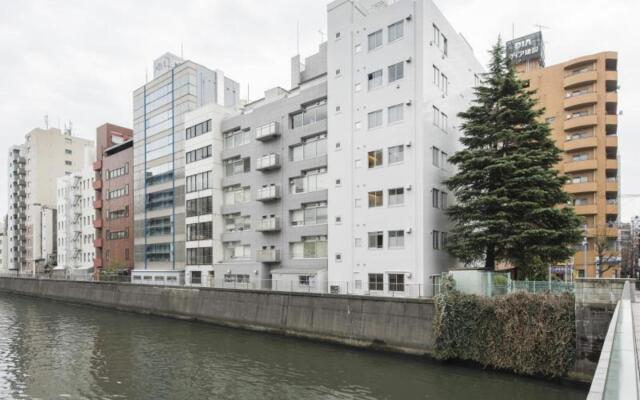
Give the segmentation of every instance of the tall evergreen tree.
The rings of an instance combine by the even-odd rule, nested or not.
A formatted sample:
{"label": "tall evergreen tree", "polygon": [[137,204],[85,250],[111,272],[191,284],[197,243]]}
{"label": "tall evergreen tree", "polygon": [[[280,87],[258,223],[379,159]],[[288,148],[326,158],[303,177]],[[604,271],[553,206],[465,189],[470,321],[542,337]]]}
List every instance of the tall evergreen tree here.
{"label": "tall evergreen tree", "polygon": [[532,91],[525,89],[523,82],[518,79],[511,61],[505,55],[500,37],[490,52],[491,58],[488,72],[483,75],[482,83],[474,88],[475,98],[471,106],[458,115],[463,121],[462,125],[464,149],[449,158],[459,171],[445,183],[457,196],[457,204],[450,207],[448,213],[456,225],[450,236],[448,250],[466,263],[484,259],[485,269],[494,270],[497,262],[509,262],[518,269],[518,279],[533,278],[547,269],[542,266],[565,261],[574,253],[573,246],[581,241],[581,220],[570,207],[564,207],[571,198],[562,188],[567,178],[560,175],[553,166],[560,161],[561,153],[550,136],[549,125],[538,120],[545,110],[536,107],[537,102]]}

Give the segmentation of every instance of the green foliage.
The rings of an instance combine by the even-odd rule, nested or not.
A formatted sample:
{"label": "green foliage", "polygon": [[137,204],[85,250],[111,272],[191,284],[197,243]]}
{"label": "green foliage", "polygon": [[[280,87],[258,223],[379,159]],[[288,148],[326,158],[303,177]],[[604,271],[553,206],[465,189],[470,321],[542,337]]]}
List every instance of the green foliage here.
{"label": "green foliage", "polygon": [[575,314],[573,297],[568,294],[560,295],[519,293],[496,297],[483,297],[462,294],[454,290],[444,292],[436,298],[436,314],[434,319],[436,356],[441,359],[458,359],[475,361],[486,367],[508,370],[519,374],[558,377],[565,376],[574,363],[575,353]]}
{"label": "green foliage", "polygon": [[539,121],[544,111],[538,108],[532,92],[525,90],[523,82],[518,79],[510,60],[505,57],[502,44],[500,39],[491,51],[492,60],[480,86],[474,88],[475,100],[467,111],[460,113],[463,149],[449,159],[457,167],[458,173],[445,182],[459,201],[448,209],[448,214],[455,224],[449,240],[448,251],[466,263],[484,260],[486,270],[494,270],[497,262],[503,261],[513,264],[518,270],[517,279],[533,278],[548,265],[564,261],[573,254],[573,246],[581,240],[580,220],[571,208],[557,206],[569,202],[570,196],[562,190],[566,179],[554,167],[560,160],[561,153],[550,136],[549,125]]}

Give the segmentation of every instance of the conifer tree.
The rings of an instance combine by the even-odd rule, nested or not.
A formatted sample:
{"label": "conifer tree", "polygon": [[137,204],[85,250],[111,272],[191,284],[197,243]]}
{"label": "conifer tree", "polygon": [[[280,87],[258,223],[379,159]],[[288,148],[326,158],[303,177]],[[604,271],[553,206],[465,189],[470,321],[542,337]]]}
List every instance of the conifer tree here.
{"label": "conifer tree", "polygon": [[571,199],[563,189],[566,179],[554,167],[560,160],[561,153],[550,136],[550,129],[547,123],[538,121],[545,111],[537,107],[533,92],[526,89],[523,82],[518,79],[511,61],[505,55],[500,37],[490,52],[491,58],[488,72],[484,74],[480,85],[474,88],[475,98],[471,106],[458,115],[463,121],[461,125],[463,149],[452,156],[449,161],[457,167],[457,173],[445,182],[457,198],[457,203],[449,208],[448,213],[455,225],[446,248],[453,254],[466,263],[484,260],[485,269],[494,270],[497,262],[506,262],[516,267],[518,279],[533,278],[546,273],[546,266],[567,260],[574,252],[573,246],[581,241],[581,220],[567,204]]}

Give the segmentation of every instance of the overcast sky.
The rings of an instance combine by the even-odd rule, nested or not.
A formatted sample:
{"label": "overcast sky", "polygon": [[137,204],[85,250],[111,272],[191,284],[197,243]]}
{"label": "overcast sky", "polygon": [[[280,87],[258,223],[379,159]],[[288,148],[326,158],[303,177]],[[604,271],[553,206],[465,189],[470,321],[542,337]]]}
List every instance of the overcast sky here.
{"label": "overcast sky", "polygon": [[[10,145],[22,143],[26,133],[34,127],[44,127],[44,116],[48,114],[50,125],[57,126],[71,120],[76,135],[93,139],[96,127],[106,122],[132,127],[132,90],[144,84],[146,71],[152,76],[152,61],[167,50],[180,55],[182,42],[185,57],[212,68],[219,68],[242,85],[242,98],[247,98],[247,84],[253,99],[261,96],[264,90],[276,86],[289,87],[290,57],[296,53],[296,24],[300,25],[300,51],[303,56],[314,53],[326,28],[326,0],[124,0],[4,1],[0,3],[0,163],[0,213],[6,213],[7,178],[6,169],[7,150]],[[435,0],[455,28],[465,36],[481,62],[486,65],[486,51],[500,34],[507,39],[511,38],[513,25],[517,36],[536,31],[534,24],[544,25],[547,65],[586,54],[607,50],[619,51],[619,109],[623,111],[619,124],[623,194],[640,194],[640,85],[640,56],[637,26],[631,26],[640,14],[639,0],[525,0]],[[640,211],[640,200],[623,202],[623,221]]]}

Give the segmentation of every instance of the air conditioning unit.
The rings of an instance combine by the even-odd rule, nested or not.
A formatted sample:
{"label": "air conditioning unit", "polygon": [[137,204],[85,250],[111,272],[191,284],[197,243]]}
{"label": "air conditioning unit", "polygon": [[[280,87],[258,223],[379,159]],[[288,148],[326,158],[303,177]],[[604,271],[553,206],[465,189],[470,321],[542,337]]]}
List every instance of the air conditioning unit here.
{"label": "air conditioning unit", "polygon": [[407,228],[406,231],[407,234],[411,234],[412,232],[412,228]]}
{"label": "air conditioning unit", "polygon": [[407,107],[408,106],[411,106],[412,105],[412,101],[410,100],[406,102]]}
{"label": "air conditioning unit", "polygon": [[411,21],[412,19],[412,14],[410,14],[406,17],[406,21]]}
{"label": "air conditioning unit", "polygon": [[406,60],[406,64],[407,62],[408,64],[412,62],[412,57],[410,57]]}
{"label": "air conditioning unit", "polygon": [[412,184],[411,186],[410,184],[406,186],[406,190],[409,191],[413,190],[412,189]]}
{"label": "air conditioning unit", "polygon": [[406,147],[410,147],[412,146],[412,142],[410,141],[408,141],[405,145]]}

